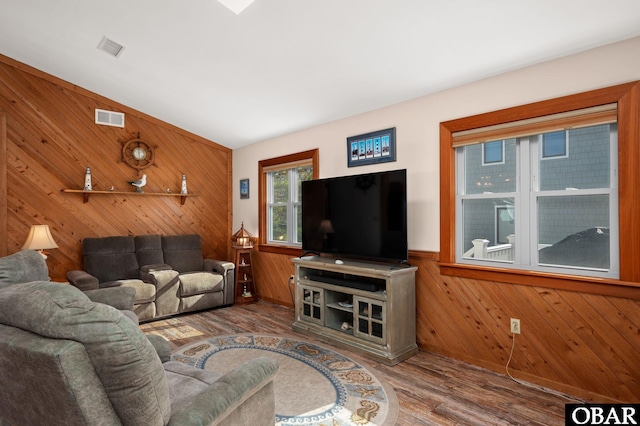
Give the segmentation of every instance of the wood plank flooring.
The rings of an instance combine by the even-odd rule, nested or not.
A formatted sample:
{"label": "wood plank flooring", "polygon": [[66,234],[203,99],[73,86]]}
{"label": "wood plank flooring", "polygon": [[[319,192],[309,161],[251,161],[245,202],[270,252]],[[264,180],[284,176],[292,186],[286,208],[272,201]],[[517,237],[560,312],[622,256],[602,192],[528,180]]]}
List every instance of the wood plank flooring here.
{"label": "wood plank flooring", "polygon": [[[564,404],[577,402],[519,384],[506,376],[433,353],[422,352],[393,367],[385,365],[342,348],[333,348],[341,353],[365,364],[375,371],[395,389],[400,408],[397,425],[564,425]],[[202,335],[170,341],[172,351],[184,345],[212,336],[251,332],[290,335],[314,343],[313,338],[294,332],[291,328],[295,313],[289,308],[261,301],[254,304],[242,305],[183,315],[177,317],[182,323],[198,330]],[[315,341],[320,344],[331,347],[328,343]]]}

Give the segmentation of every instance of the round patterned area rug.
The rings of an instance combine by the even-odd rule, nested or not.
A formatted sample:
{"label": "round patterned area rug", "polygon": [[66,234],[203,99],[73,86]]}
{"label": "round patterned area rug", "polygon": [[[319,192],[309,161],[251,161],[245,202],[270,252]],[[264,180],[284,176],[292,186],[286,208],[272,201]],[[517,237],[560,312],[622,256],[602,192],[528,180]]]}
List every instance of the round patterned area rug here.
{"label": "round patterned area rug", "polygon": [[248,359],[265,356],[275,359],[280,366],[274,382],[276,425],[332,426],[363,425],[394,425],[397,419],[398,405],[394,391],[364,366],[334,351],[318,345],[288,337],[251,334],[214,337],[178,349],[172,356],[173,360],[186,363],[195,367],[224,374]]}

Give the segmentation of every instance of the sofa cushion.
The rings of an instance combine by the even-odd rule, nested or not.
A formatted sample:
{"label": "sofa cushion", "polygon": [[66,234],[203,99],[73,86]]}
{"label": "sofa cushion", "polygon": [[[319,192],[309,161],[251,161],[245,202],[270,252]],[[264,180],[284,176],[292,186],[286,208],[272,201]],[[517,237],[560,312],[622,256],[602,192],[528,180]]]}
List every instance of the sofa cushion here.
{"label": "sofa cushion", "polygon": [[204,391],[221,377],[221,374],[207,370],[197,369],[179,362],[174,361],[170,361],[163,364],[164,369],[165,369],[170,391],[170,397],[172,408],[172,412],[177,412],[183,409],[189,404],[193,402],[194,398]]}
{"label": "sofa cushion", "polygon": [[121,287],[126,287],[135,289],[135,293],[134,304],[140,304],[149,303],[154,301],[156,297],[156,289],[154,285],[149,283],[144,282],[138,279],[132,279],[128,280],[123,280],[117,281]]}
{"label": "sofa cushion", "polygon": [[147,321],[153,319],[157,317],[157,312],[156,308],[155,303],[147,303],[143,304],[138,304],[134,305],[133,311],[138,318],[140,322]]}
{"label": "sofa cushion", "polygon": [[205,293],[220,291],[222,291],[224,286],[223,277],[218,274],[214,274],[206,272],[193,272],[179,275],[180,283],[180,292],[181,296],[190,296]]}
{"label": "sofa cushion", "polygon": [[138,425],[167,425],[171,414],[168,387],[164,371],[154,348],[137,326],[117,310],[107,305],[92,302],[78,289],[72,286],[49,282],[32,282],[19,286],[11,286],[0,292],[0,323],[23,329],[49,338],[74,340],[82,343],[95,369],[117,414],[123,424]]}
{"label": "sofa cushion", "polygon": [[223,292],[210,292],[208,293],[204,293],[191,296],[182,296],[179,301],[179,312],[181,313],[192,312],[210,308],[216,306],[222,306],[224,302]]}
{"label": "sofa cushion", "polygon": [[160,235],[142,235],[134,237],[136,255],[138,263],[141,268],[146,265],[150,265],[163,264],[164,262],[161,239]]}
{"label": "sofa cushion", "polygon": [[169,265],[175,270],[181,273],[195,271],[203,271],[204,261],[201,246],[201,240],[200,235],[194,234],[186,235],[162,236],[162,246],[164,257],[164,262]]}
{"label": "sofa cushion", "polygon": [[[172,411],[172,423],[177,425],[194,424],[255,425],[266,425],[273,424],[275,413],[275,399],[273,395],[273,378],[279,369],[276,360],[264,357],[257,357],[246,362],[226,373],[197,395],[190,395],[190,386],[197,386],[195,382],[202,382],[207,383],[215,378],[215,373],[207,371],[202,373],[198,372],[190,372],[183,366],[176,362],[169,362],[164,364],[167,375],[174,386],[178,387],[171,397]],[[185,396],[189,398],[188,405],[183,400]],[[188,395],[180,395],[180,389]]]}
{"label": "sofa cushion", "polygon": [[47,264],[45,260],[38,252],[31,250],[22,250],[22,251],[0,258],[0,284],[7,284],[24,283],[34,281],[49,281]]}
{"label": "sofa cushion", "polygon": [[84,270],[99,279],[100,283],[126,279],[134,279],[139,278],[139,268],[135,252],[134,236],[114,236],[113,237],[93,238],[85,238],[82,242],[82,247],[84,266]]}
{"label": "sofa cushion", "polygon": [[128,311],[132,310],[135,299],[136,290],[132,288],[114,287],[112,288],[97,289],[87,290],[83,290],[83,292],[91,301],[101,303],[107,304],[119,310],[123,310]]}

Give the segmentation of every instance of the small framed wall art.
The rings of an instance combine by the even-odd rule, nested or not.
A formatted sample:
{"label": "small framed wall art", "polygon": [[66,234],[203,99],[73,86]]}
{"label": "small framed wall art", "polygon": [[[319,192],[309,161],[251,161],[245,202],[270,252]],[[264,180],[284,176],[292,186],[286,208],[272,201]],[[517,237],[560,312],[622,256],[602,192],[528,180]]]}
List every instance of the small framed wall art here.
{"label": "small framed wall art", "polygon": [[347,145],[348,167],[360,166],[377,163],[396,161],[396,131],[395,127],[346,138],[347,140]]}
{"label": "small framed wall art", "polygon": [[250,185],[249,187],[250,182],[249,179],[241,179],[240,182],[240,199],[249,199],[250,197]]}

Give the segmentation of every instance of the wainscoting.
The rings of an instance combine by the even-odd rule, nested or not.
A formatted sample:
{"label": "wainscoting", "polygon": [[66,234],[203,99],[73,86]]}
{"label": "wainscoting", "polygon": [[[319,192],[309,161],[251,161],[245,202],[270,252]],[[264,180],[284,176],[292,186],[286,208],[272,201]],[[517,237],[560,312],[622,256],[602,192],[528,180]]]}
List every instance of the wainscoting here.
{"label": "wainscoting", "polygon": [[[437,253],[423,252],[410,252],[410,263],[418,268],[416,279],[417,339],[419,348],[462,360],[504,374],[513,340],[509,330],[509,318],[521,319],[522,334],[516,336],[514,355],[509,370],[515,377],[598,402],[615,401],[640,402],[640,372],[637,367],[640,363],[640,300],[636,298],[624,298],[522,285],[440,275]],[[288,287],[288,278],[294,272],[289,256],[255,251],[254,258],[257,292],[262,299],[288,306],[293,306]]]}

